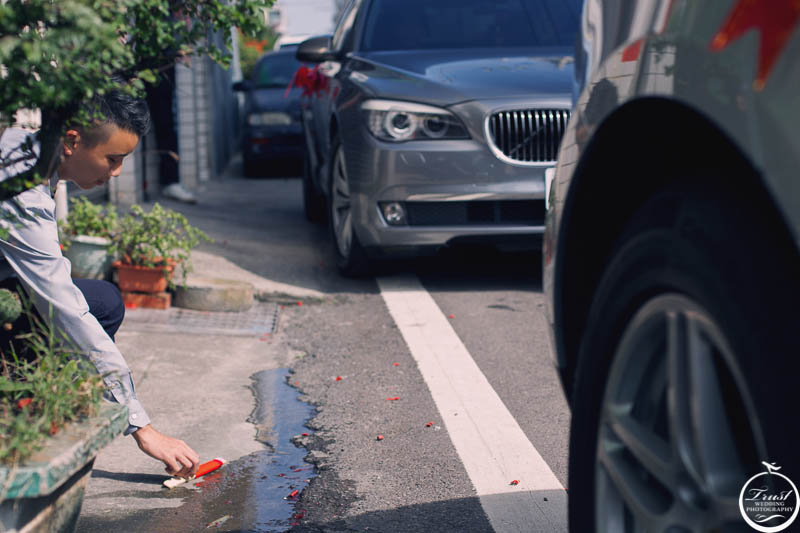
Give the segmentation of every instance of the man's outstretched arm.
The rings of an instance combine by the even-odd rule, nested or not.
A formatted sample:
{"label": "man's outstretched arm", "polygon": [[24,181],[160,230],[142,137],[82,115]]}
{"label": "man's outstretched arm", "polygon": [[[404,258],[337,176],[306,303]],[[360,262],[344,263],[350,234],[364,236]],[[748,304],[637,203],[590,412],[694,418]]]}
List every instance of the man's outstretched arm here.
{"label": "man's outstretched arm", "polygon": [[134,435],[140,448],[151,457],[164,462],[167,471],[183,474],[196,472],[199,458],[195,452],[182,441],[163,435],[150,426],[150,419],[137,398],[129,367],[116,346],[91,313],[82,292],[72,282],[69,263],[62,255],[59,247],[53,202],[43,185],[20,194],[14,201],[0,202],[0,213],[13,214],[12,224],[0,216],[0,224],[9,230],[8,239],[0,239],[0,250],[33,301],[41,316],[48,317],[51,309],[56,328],[64,332],[89,359],[103,376],[107,391],[105,395],[108,400],[127,405],[129,409],[129,426],[125,433]]}

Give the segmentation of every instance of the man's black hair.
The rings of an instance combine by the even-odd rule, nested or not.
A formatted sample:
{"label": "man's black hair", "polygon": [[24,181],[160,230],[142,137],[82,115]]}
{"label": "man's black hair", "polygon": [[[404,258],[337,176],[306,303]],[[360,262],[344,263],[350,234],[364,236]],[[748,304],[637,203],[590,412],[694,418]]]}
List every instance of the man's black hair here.
{"label": "man's black hair", "polygon": [[122,91],[113,90],[101,95],[97,94],[83,105],[82,109],[86,111],[91,118],[91,124],[86,126],[79,126],[84,143],[88,146],[93,146],[108,139],[109,132],[101,126],[108,124],[112,124],[123,130],[136,134],[140,138],[144,137],[149,130],[151,121],[148,107],[145,100],[136,98]]}

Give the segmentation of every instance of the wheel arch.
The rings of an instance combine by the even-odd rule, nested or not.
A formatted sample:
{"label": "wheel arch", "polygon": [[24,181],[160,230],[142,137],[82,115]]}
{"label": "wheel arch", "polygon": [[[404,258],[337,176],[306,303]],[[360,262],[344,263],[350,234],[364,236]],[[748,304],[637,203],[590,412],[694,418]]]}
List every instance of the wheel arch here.
{"label": "wheel arch", "polygon": [[[643,98],[625,104],[604,120],[593,135],[573,175],[560,227],[554,301],[559,349],[563,350],[562,373],[567,397],[571,396],[581,337],[597,285],[613,251],[618,236],[634,214],[646,201],[663,188],[684,180],[707,180],[728,191],[746,195],[754,209],[748,216],[754,216],[780,234],[791,250],[795,245],[789,227],[753,165],[731,140],[704,115],[681,103],[661,98]],[[650,169],[650,174],[643,178],[641,168]]]}

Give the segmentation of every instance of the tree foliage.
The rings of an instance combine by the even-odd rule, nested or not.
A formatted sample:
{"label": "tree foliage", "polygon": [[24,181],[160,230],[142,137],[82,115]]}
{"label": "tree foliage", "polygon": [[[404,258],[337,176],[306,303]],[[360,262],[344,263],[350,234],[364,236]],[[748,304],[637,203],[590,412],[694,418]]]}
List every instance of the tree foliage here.
{"label": "tree foliage", "polygon": [[[19,108],[41,109],[43,125],[38,137],[42,148],[35,166],[30,170],[6,180],[0,185],[0,200],[8,198],[46,180],[57,167],[56,149],[66,121],[75,117],[80,102],[112,89],[142,92],[146,84],[156,82],[160,72],[188,55],[206,55],[226,67],[230,61],[231,27],[237,27],[246,35],[258,35],[263,29],[263,10],[271,5],[273,0],[0,0],[0,134]],[[223,37],[226,47],[218,48],[209,38],[214,31]],[[9,165],[9,153],[0,153],[0,168]]]}

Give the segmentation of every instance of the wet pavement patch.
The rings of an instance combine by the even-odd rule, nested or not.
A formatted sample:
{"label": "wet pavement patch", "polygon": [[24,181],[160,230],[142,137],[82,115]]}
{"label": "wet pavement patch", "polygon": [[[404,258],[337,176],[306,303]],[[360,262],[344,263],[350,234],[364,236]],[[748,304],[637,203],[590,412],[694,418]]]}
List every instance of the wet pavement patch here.
{"label": "wet pavement patch", "polygon": [[184,502],[177,507],[116,514],[112,509],[107,515],[87,517],[81,521],[81,531],[91,532],[126,531],[170,532],[181,531],[237,531],[282,532],[291,529],[302,511],[297,504],[304,488],[315,475],[314,466],[303,461],[307,451],[293,444],[293,437],[312,432],[303,425],[313,414],[313,408],[298,400],[298,392],[287,384],[288,370],[262,371],[252,376],[256,406],[250,420],[258,429],[257,437],[268,449],[238,459],[188,485],[183,485],[171,490],[163,489],[159,492],[116,494],[130,498],[180,498]]}

